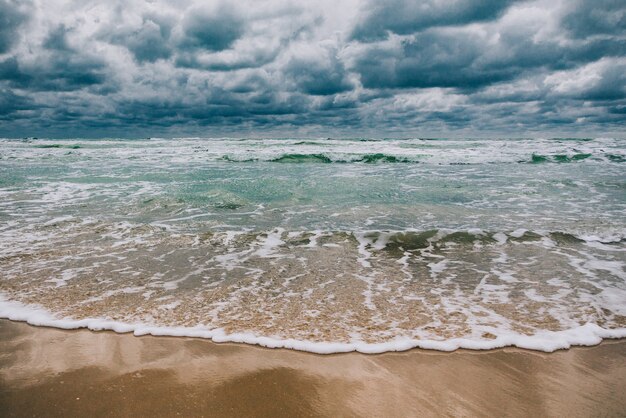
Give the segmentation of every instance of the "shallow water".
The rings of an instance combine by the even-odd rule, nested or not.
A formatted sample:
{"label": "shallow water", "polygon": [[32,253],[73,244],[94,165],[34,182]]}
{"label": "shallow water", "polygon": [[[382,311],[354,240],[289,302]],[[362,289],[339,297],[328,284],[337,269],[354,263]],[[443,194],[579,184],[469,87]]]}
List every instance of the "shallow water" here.
{"label": "shallow water", "polygon": [[86,326],[149,333],[198,336],[325,352],[354,350],[376,352],[419,346],[444,350],[515,345],[548,351],[574,344],[594,344],[601,338],[626,336],[626,154],[622,140],[604,138],[585,140],[557,139],[445,140],[406,139],[370,140],[293,139],[57,140],[0,140],[0,316],[64,327]]}

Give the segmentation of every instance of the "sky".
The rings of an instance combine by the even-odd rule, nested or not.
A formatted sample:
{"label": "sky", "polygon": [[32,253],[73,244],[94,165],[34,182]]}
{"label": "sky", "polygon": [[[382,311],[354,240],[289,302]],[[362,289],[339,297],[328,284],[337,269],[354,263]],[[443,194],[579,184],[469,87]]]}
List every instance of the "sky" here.
{"label": "sky", "polygon": [[424,0],[210,1],[178,1],[0,0],[0,137],[251,137],[390,137],[423,136],[447,137],[532,136],[626,136],[626,3],[622,0],[552,0],[524,1],[502,0]]}

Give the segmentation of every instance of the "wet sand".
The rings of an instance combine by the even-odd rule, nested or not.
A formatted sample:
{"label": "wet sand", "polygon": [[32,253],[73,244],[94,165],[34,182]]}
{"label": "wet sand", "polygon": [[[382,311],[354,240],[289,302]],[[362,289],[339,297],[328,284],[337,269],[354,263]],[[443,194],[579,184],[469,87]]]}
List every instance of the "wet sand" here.
{"label": "wet sand", "polygon": [[19,416],[266,416],[270,417],[321,416],[399,416],[626,416],[626,340],[608,341],[594,347],[579,347],[549,354],[511,348],[481,352],[462,350],[452,353],[421,350],[373,355],[354,353],[324,356],[292,351],[233,344],[219,344],[199,339],[122,335],[109,332],[65,331],[0,320],[0,415],[8,417]]}

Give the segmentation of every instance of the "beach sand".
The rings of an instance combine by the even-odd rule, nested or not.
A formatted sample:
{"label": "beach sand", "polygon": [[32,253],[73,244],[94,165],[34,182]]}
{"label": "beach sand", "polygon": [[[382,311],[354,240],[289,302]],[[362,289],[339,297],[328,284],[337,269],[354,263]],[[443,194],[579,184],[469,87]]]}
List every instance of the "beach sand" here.
{"label": "beach sand", "polygon": [[353,353],[324,356],[288,350],[233,344],[219,344],[199,339],[124,335],[111,332],[65,331],[0,320],[0,415],[7,417],[18,416],[266,416],[270,417],[323,416],[343,417],[356,416],[388,417],[429,416],[626,416],[626,340],[606,341],[596,347],[579,347],[549,354],[512,348],[484,351],[461,350],[451,353],[415,349],[406,352],[371,355]]}

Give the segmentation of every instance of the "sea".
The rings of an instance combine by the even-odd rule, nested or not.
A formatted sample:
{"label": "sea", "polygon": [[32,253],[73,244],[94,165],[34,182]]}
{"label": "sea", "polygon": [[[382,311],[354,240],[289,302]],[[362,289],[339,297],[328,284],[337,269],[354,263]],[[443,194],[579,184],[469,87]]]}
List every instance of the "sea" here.
{"label": "sea", "polygon": [[604,338],[626,338],[626,140],[614,138],[516,138],[483,139],[391,138],[314,138],[34,139],[0,139],[0,317],[45,326],[207,338],[220,342],[237,342],[326,354],[351,351],[374,353],[420,348],[451,351],[459,348],[484,349],[511,346],[546,351],[598,343]]}

